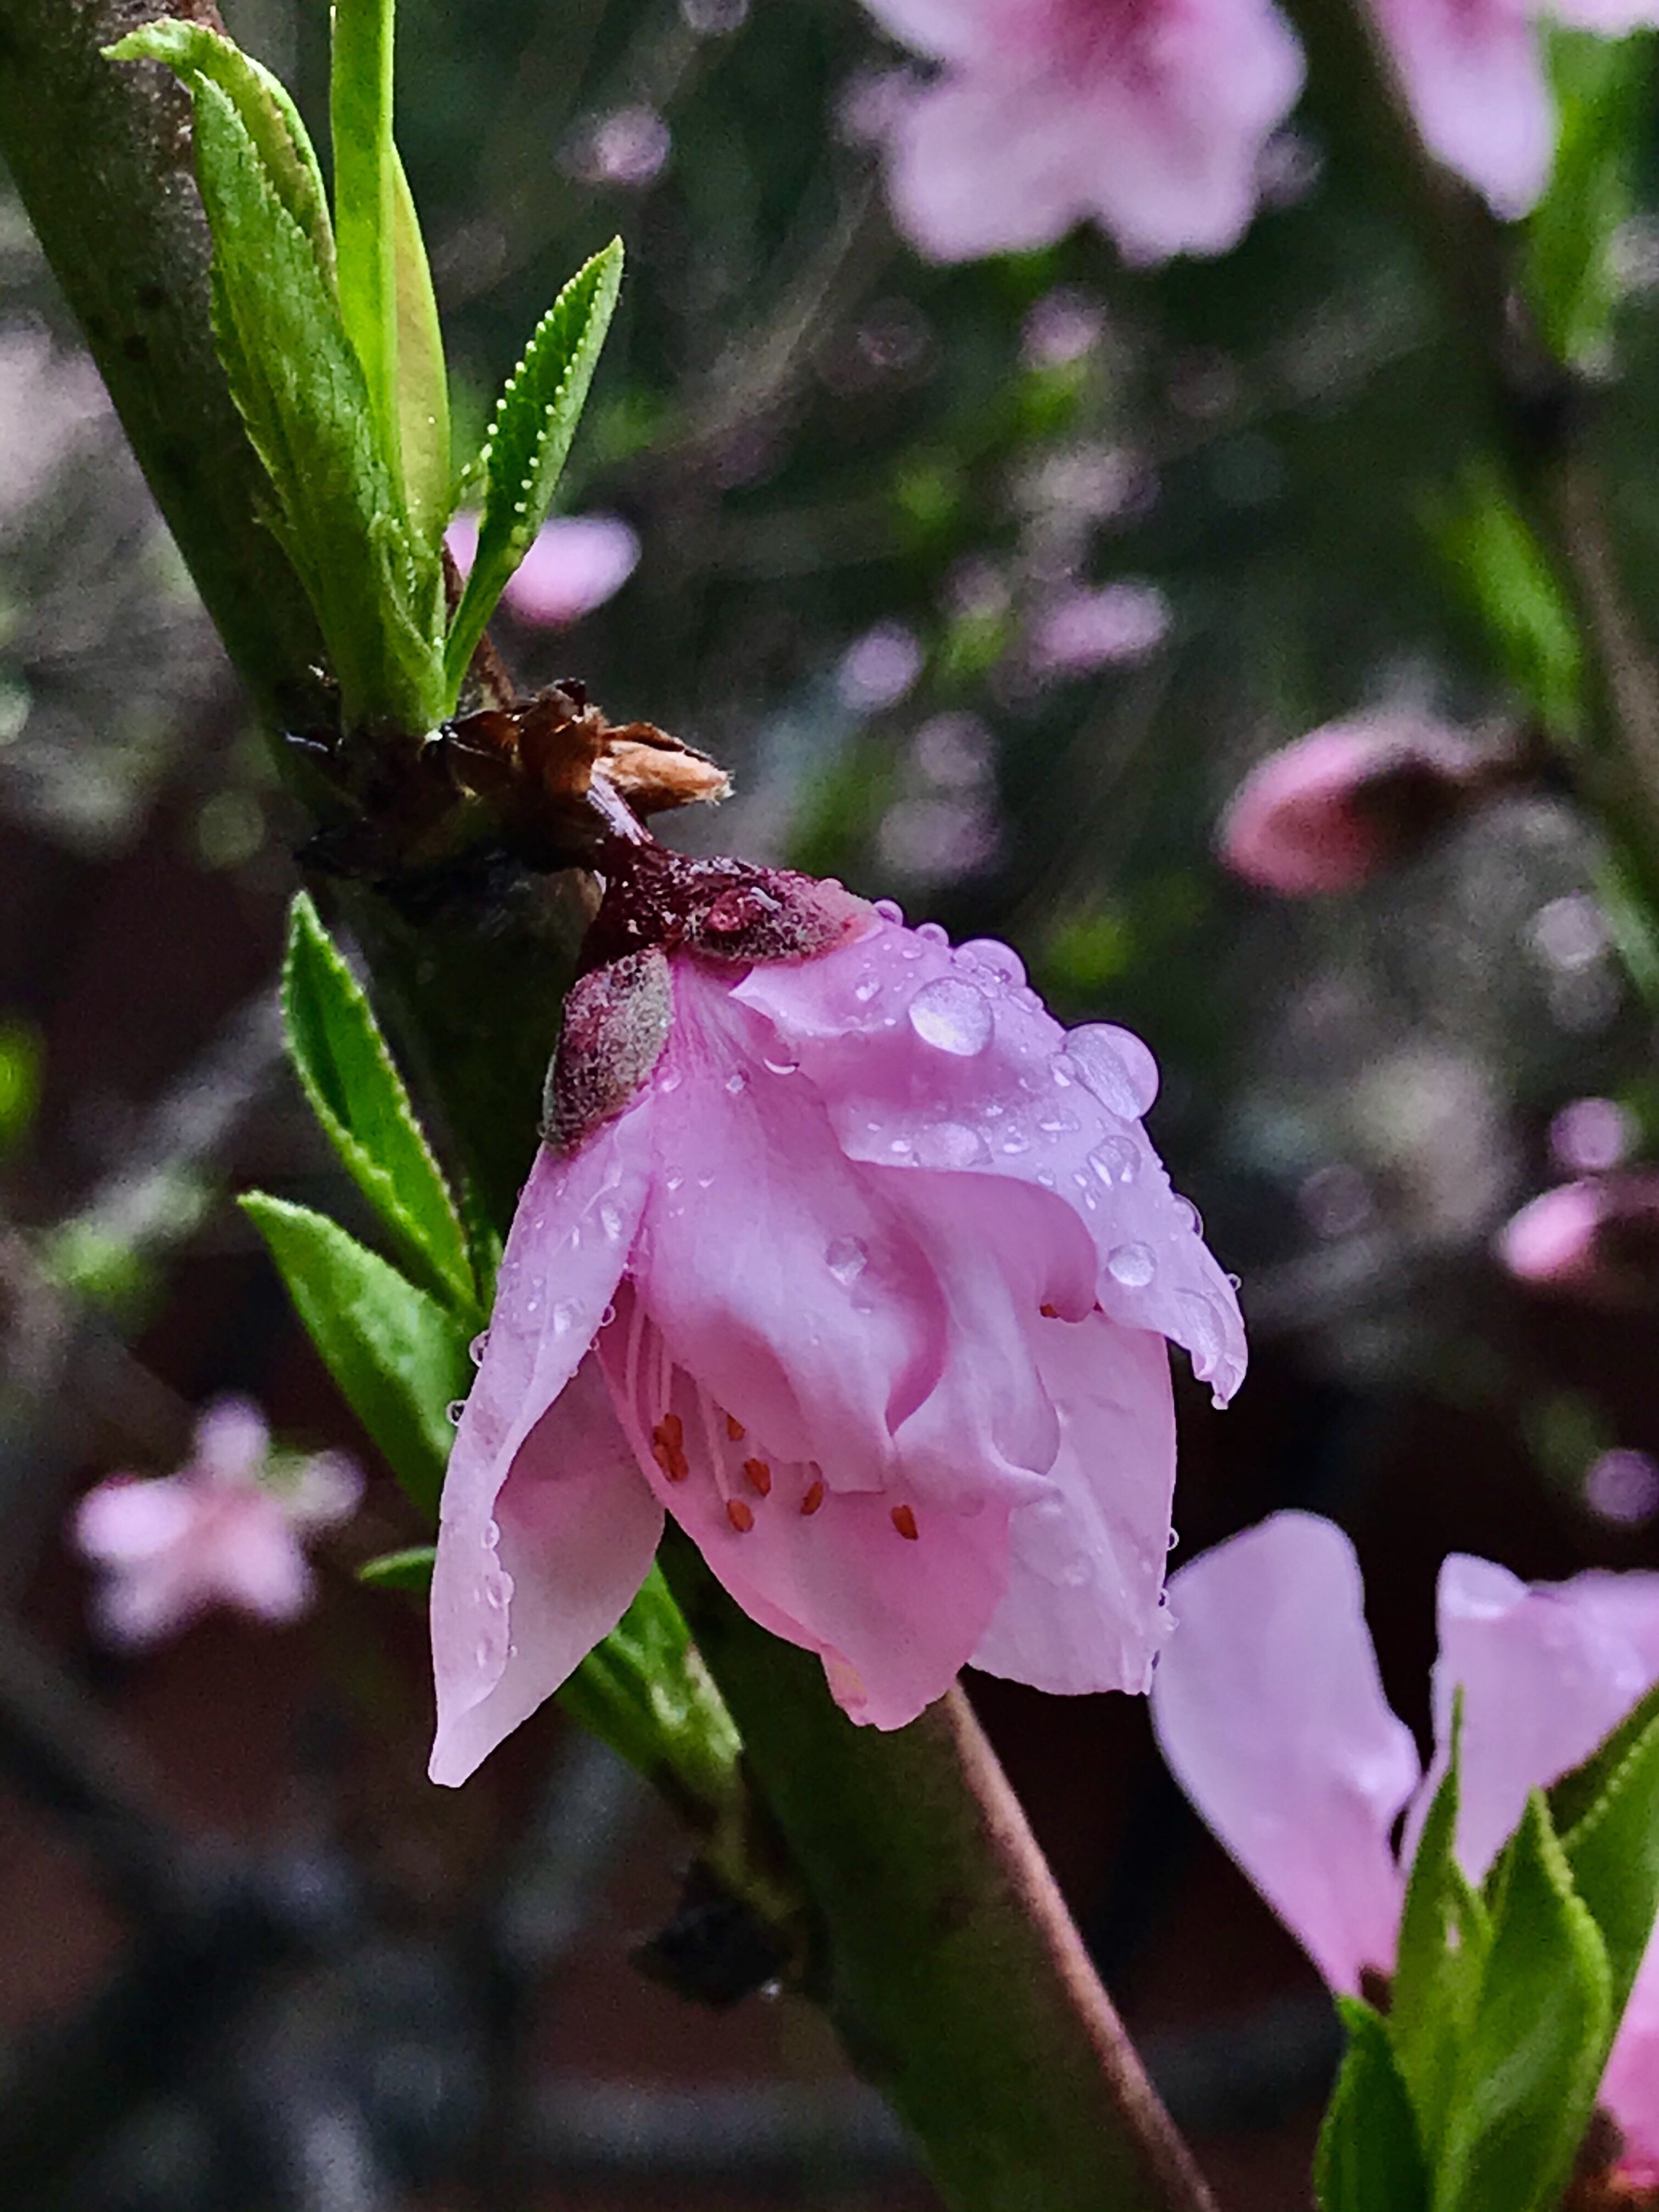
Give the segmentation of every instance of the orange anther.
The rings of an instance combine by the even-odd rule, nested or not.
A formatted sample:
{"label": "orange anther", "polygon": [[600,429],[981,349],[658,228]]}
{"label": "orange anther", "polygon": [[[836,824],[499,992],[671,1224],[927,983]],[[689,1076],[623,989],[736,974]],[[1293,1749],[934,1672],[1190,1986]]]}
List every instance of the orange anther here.
{"label": "orange anther", "polygon": [[919,1531],[915,1512],[908,1504],[901,1504],[891,1509],[890,1518],[895,1528],[901,1535],[908,1540],[918,1540]]}
{"label": "orange anther", "polygon": [[657,1425],[653,1432],[652,1452],[656,1463],[668,1479],[676,1482],[686,1480],[690,1469],[683,1445],[683,1423],[678,1415],[669,1413]]}
{"label": "orange anther", "polygon": [[1053,1319],[1060,1317],[1057,1308],[1052,1304],[1045,1303],[1040,1306],[1040,1312],[1042,1317]]}
{"label": "orange anther", "polygon": [[729,1439],[734,1443],[743,1441],[746,1432],[744,1425],[729,1413],[725,1415],[726,1431]]}
{"label": "orange anther", "polygon": [[738,1533],[749,1533],[754,1526],[754,1515],[751,1508],[742,1499],[727,1500],[726,1510],[728,1519],[733,1529]]}
{"label": "orange anther", "polygon": [[654,1437],[676,1452],[684,1449],[684,1430],[681,1417],[671,1411],[665,1415],[653,1431]]}
{"label": "orange anther", "polygon": [[802,1515],[810,1516],[817,1512],[823,1504],[825,1494],[825,1485],[820,1478],[812,1482],[803,1497],[799,1510]]}
{"label": "orange anther", "polygon": [[772,1474],[769,1463],[757,1458],[749,1458],[743,1462],[743,1471],[756,1492],[763,1497],[769,1495],[772,1486]]}

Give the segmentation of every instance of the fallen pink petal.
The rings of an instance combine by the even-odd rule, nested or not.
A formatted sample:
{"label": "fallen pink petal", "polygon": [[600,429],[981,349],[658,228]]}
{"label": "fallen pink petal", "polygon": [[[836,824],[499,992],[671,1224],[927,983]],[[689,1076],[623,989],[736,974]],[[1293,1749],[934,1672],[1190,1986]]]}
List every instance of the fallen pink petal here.
{"label": "fallen pink petal", "polygon": [[672,1513],[740,1604],[767,1627],[822,1656],[833,1692],[854,1719],[891,1729],[915,1718],[969,1662],[1054,1691],[1144,1690],[1167,1626],[1161,1601],[1176,1455],[1167,1341],[1182,1344],[1219,1401],[1237,1388],[1245,1355],[1237,1300],[1140,1127],[1157,1090],[1157,1066],[1139,1038],[1104,1024],[1066,1032],[1044,1009],[1009,947],[984,939],[961,945],[828,884],[726,862],[684,862],[654,847],[610,875],[586,973],[571,994],[551,1091],[553,1124],[520,1201],[477,1381],[464,1412],[445,1489],[432,1606],[439,1718],[433,1776],[454,1784],[556,1686],[629,1603]]}

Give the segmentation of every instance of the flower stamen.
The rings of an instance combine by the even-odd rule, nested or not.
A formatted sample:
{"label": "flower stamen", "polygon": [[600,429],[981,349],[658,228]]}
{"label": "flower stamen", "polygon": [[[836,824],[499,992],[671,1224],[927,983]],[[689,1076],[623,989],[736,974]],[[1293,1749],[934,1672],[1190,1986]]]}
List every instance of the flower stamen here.
{"label": "flower stamen", "polygon": [[690,1464],[684,1450],[683,1423],[678,1415],[669,1412],[653,1430],[652,1455],[669,1480],[678,1482],[685,1480],[690,1475]]}
{"label": "flower stamen", "polygon": [[769,1463],[758,1458],[751,1457],[743,1462],[743,1472],[756,1492],[763,1498],[769,1495],[772,1486],[772,1474]]}
{"label": "flower stamen", "polygon": [[739,1499],[727,1499],[726,1505],[726,1512],[731,1526],[738,1534],[749,1533],[754,1527],[754,1511],[745,1501]]}
{"label": "flower stamen", "polygon": [[900,1535],[908,1540],[918,1540],[919,1528],[914,1510],[909,1504],[900,1504],[891,1509],[890,1516],[893,1525]]}
{"label": "flower stamen", "polygon": [[823,1503],[825,1495],[825,1486],[822,1478],[813,1480],[801,1500],[799,1510],[802,1516],[810,1516],[817,1513]]}
{"label": "flower stamen", "polygon": [[746,1433],[744,1426],[731,1413],[727,1413],[725,1417],[727,1437],[734,1443],[744,1440]]}

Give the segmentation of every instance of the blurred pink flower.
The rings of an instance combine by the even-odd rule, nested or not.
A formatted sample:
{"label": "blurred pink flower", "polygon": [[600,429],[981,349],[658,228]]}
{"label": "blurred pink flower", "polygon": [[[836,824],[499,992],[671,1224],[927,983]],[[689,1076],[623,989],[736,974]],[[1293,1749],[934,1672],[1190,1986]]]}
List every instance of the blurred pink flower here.
{"label": "blurred pink flower", "polygon": [[1544,1192],[1521,1208],[1500,1231],[1496,1249],[1500,1262],[1522,1282],[1615,1310],[1647,1308],[1659,1299],[1659,1171],[1635,1170],[1577,1180]]}
{"label": "blurred pink flower", "polygon": [[1044,675],[1081,675],[1106,666],[1133,665],[1146,659],[1166,639],[1172,614],[1166,596],[1156,586],[1124,580],[1094,589],[1076,587],[1055,595],[1035,614],[1030,629],[1029,649],[1033,667]]}
{"label": "blurred pink flower", "polygon": [[1547,7],[1519,0],[1370,0],[1428,151],[1475,186],[1501,218],[1516,219],[1530,210],[1544,190],[1554,160],[1557,122],[1541,47],[1544,18],[1615,36],[1659,20],[1654,0],[1555,0]]}
{"label": "blurred pink flower", "polygon": [[353,1462],[334,1451],[304,1458],[273,1457],[268,1428],[258,1409],[246,1400],[225,1396],[207,1406],[198,1420],[191,1459],[176,1474],[155,1480],[118,1474],[99,1484],[81,1499],[72,1528],[76,1547],[102,1572],[94,1602],[94,1620],[107,1642],[135,1649],[173,1635],[204,1610],[223,1603],[272,1623],[295,1620],[312,1602],[313,1583],[301,1540],[349,1518],[362,1496],[362,1475]]}
{"label": "blurred pink flower", "polygon": [[1571,1174],[1600,1173],[1618,1166],[1633,1149],[1641,1132],[1634,1117],[1614,1099],[1595,1097],[1576,1099],[1559,1109],[1549,1126],[1549,1146],[1554,1163]]}
{"label": "blurred pink flower", "polygon": [[[553,518],[544,524],[503,592],[503,603],[519,620],[529,625],[556,629],[569,626],[610,599],[630,577],[641,555],[637,535],[623,519],[607,514]],[[469,572],[477,552],[478,519],[475,512],[458,514],[446,532],[446,544],[464,574]]]}
{"label": "blurred pink flower", "polygon": [[1233,872],[1255,885],[1292,896],[1345,891],[1366,882],[1403,857],[1455,813],[1494,772],[1495,756],[1455,731],[1403,714],[1380,714],[1349,723],[1328,725],[1269,755],[1250,771],[1229,802],[1218,832],[1220,859]]}
{"label": "blurred pink flower", "polygon": [[1242,1379],[1245,1346],[1236,1299],[1140,1127],[1158,1071],[1139,1039],[1104,1024],[1065,1033],[1025,984],[1017,956],[989,939],[951,948],[943,932],[799,876],[646,850],[611,866],[584,975],[570,996],[550,1092],[550,1140],[531,1170],[505,1255],[489,1338],[446,1481],[431,1611],[439,1721],[431,1773],[456,1784],[555,1689],[633,1598],[672,1512],[738,1601],[764,1626],[822,1656],[833,1693],[854,1719],[892,1729],[939,1698],[966,1662],[1058,1692],[1144,1688],[1157,1646],[1176,1449],[1166,1337],[1183,1344],[1219,1399]]}
{"label": "blurred pink flower", "polygon": [[890,193],[899,227],[926,255],[946,261],[1048,245],[1084,219],[1097,220],[1133,261],[1224,251],[1241,237],[1257,204],[1256,164],[1267,141],[1294,106],[1304,77],[1300,46],[1271,0],[866,0],[893,36],[942,67],[938,76],[892,101],[885,137]]}
{"label": "blurred pink flower", "polygon": [[[1498,1565],[1458,1554],[1443,1563],[1437,1594],[1439,1652],[1431,1685],[1437,1751],[1425,1778],[1410,1732],[1387,1706],[1364,1620],[1360,1570],[1347,1537],[1328,1520],[1285,1511],[1202,1556],[1173,1577],[1170,1593],[1178,1621],[1152,1689],[1153,1721],[1167,1762],[1196,1809],[1338,1991],[1358,1992],[1363,1971],[1392,1972],[1406,1873],[1431,1796],[1445,1770],[1454,1691],[1464,1696],[1457,1857],[1477,1882],[1522,1816],[1528,1795],[1579,1764],[1659,1677],[1659,1575],[1588,1571],[1565,1583],[1526,1585]],[[1624,2132],[1632,2168],[1659,2157],[1659,1948],[1650,1947],[1602,2084],[1601,2100]],[[1389,1837],[1406,1810],[1401,1863]]]}

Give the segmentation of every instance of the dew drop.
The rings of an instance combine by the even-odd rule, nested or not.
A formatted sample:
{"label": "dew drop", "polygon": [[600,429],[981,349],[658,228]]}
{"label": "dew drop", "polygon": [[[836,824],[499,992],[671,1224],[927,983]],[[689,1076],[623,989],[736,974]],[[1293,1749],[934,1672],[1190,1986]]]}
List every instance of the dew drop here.
{"label": "dew drop", "polygon": [[926,985],[912,999],[907,1013],[911,1028],[923,1042],[953,1057],[973,1058],[982,1053],[992,1042],[994,1026],[993,1008],[982,992],[973,984],[957,977],[945,975]]}
{"label": "dew drop", "polygon": [[657,1086],[659,1092],[665,1094],[672,1093],[679,1088],[684,1079],[681,1072],[670,1068],[660,1079]]}
{"label": "dew drop", "polygon": [[875,902],[873,910],[881,920],[890,924],[902,926],[904,919],[902,908],[895,902],[890,899],[882,899]]}
{"label": "dew drop", "polygon": [[1182,1320],[1181,1340],[1185,1343],[1196,1370],[1202,1375],[1214,1370],[1224,1356],[1225,1343],[1224,1328],[1212,1297],[1199,1292],[1182,1291],[1179,1301]]}
{"label": "dew drop", "polygon": [[487,1573],[483,1579],[483,1594],[485,1603],[492,1611],[505,1612],[510,1604],[514,1591],[513,1579],[506,1571],[499,1569]]}
{"label": "dew drop", "polygon": [[578,1318],[578,1308],[574,1302],[565,1301],[558,1304],[553,1309],[552,1323],[555,1334],[558,1336],[568,1334]]}
{"label": "dew drop", "polygon": [[984,1141],[977,1131],[964,1123],[948,1120],[927,1125],[921,1133],[916,1146],[921,1164],[932,1169],[962,1170],[986,1157]]}
{"label": "dew drop", "polygon": [[486,1329],[472,1338],[468,1348],[470,1359],[475,1366],[481,1364],[488,1347],[490,1333]]}
{"label": "dew drop", "polygon": [[913,1150],[912,1143],[908,1139],[899,1138],[892,1140],[888,1148],[890,1153],[897,1157],[909,1156]]}
{"label": "dew drop", "polygon": [[738,1096],[747,1089],[748,1077],[743,1070],[733,1070],[726,1079],[724,1087],[728,1095]]}
{"label": "dew drop", "polygon": [[1077,1070],[1075,1065],[1067,1055],[1062,1053],[1055,1057],[1050,1063],[1050,1073],[1056,1086],[1062,1088],[1069,1087],[1076,1079]]}
{"label": "dew drop", "polygon": [[835,1239],[826,1249],[825,1259],[830,1273],[837,1281],[849,1285],[862,1274],[868,1263],[867,1247],[859,1239],[851,1236]]}
{"label": "dew drop", "polygon": [[957,950],[957,957],[958,960],[989,971],[1007,985],[1016,988],[1024,985],[1026,971],[1020,957],[1009,945],[994,939],[980,938],[965,941]]}
{"label": "dew drop", "polygon": [[1137,1154],[1133,1146],[1126,1137],[1107,1137],[1087,1155],[1089,1164],[1102,1183],[1109,1188],[1133,1181],[1137,1165]]}
{"label": "dew drop", "polygon": [[449,1402],[446,1409],[447,1418],[452,1425],[459,1425],[465,1408],[466,1401],[463,1398],[459,1398]]}
{"label": "dew drop", "polygon": [[600,1225],[606,1241],[614,1243],[620,1238],[623,1228],[623,1216],[618,1207],[612,1201],[605,1200],[600,1203],[598,1211]]}
{"label": "dew drop", "polygon": [[1113,1279],[1126,1288],[1136,1289],[1145,1287],[1152,1282],[1156,1272],[1156,1260],[1152,1249],[1143,1243],[1133,1243],[1115,1248],[1107,1256],[1106,1267]]}
{"label": "dew drop", "polygon": [[1048,1136],[1075,1132],[1078,1127],[1076,1116],[1062,1112],[1050,1115],[1039,1121],[1038,1127],[1042,1133]]}
{"label": "dew drop", "polygon": [[490,1640],[482,1637],[477,1639],[475,1647],[475,1660],[477,1668],[482,1672],[490,1669],[494,1659]]}
{"label": "dew drop", "polygon": [[712,1187],[714,1178],[712,1172],[697,1176],[696,1180],[697,1189],[706,1190]]}
{"label": "dew drop", "polygon": [[763,1064],[769,1072],[778,1076],[787,1076],[799,1071],[799,1060],[791,1058],[774,1058],[769,1055],[763,1058]]}
{"label": "dew drop", "polygon": [[608,1328],[613,1324],[617,1318],[617,1310],[613,1303],[606,1305],[601,1316],[601,1327]]}
{"label": "dew drop", "polygon": [[1052,1189],[1055,1188],[1055,1178],[1052,1171],[1045,1169],[1038,1170],[1036,1178],[1038,1183],[1046,1188]]}
{"label": "dew drop", "polygon": [[853,987],[853,996],[860,1005],[866,1005],[878,994],[882,988],[881,979],[874,974],[867,972],[857,979]]}
{"label": "dew drop", "polygon": [[1190,1201],[1177,1194],[1173,1198],[1173,1205],[1177,1216],[1187,1228],[1201,1238],[1203,1233],[1203,1220],[1198,1208]]}
{"label": "dew drop", "polygon": [[665,1177],[665,1187],[671,1194],[680,1189],[684,1179],[683,1172],[677,1170],[669,1171]]}
{"label": "dew drop", "polygon": [[1002,1154],[1012,1157],[1021,1155],[1030,1149],[1030,1139],[1024,1132],[1017,1126],[1012,1126],[1004,1135],[999,1149]]}
{"label": "dew drop", "polygon": [[1139,1119],[1151,1108],[1158,1092],[1158,1065],[1147,1047],[1130,1031],[1113,1024],[1088,1024],[1068,1033],[1066,1053],[1086,1087],[1110,1111],[1125,1120]]}
{"label": "dew drop", "polygon": [[1061,1580],[1066,1586],[1075,1589],[1083,1589],[1093,1581],[1095,1574],[1094,1562],[1086,1555],[1079,1554],[1066,1564],[1061,1571]]}
{"label": "dew drop", "polygon": [[1168,1534],[1166,1540],[1166,1550],[1172,1552],[1178,1547],[1180,1540],[1178,1533],[1172,1525]]}

